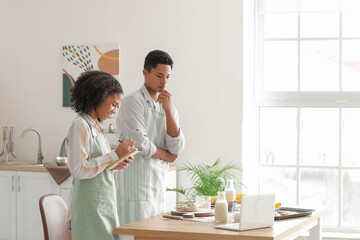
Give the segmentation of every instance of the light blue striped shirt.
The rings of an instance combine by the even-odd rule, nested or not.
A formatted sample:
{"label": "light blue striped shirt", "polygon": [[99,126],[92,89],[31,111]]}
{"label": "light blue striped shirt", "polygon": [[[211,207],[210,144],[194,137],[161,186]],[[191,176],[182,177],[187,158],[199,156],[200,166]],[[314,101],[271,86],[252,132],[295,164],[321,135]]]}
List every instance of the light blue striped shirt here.
{"label": "light blue striped shirt", "polygon": [[[157,148],[153,142],[151,142],[147,135],[146,126],[148,119],[148,112],[150,107],[155,110],[164,114],[164,118],[166,122],[166,118],[165,113],[160,104],[151,99],[150,95],[144,84],[142,87],[126,96],[123,100],[119,109],[116,124],[119,135],[119,139],[123,141],[131,137],[135,142],[135,146],[141,151],[137,155],[144,158],[149,158],[157,152]],[[165,141],[165,150],[167,150],[173,154],[177,154],[181,152],[185,145],[185,138],[179,124],[179,115],[175,107],[173,105],[173,112],[176,122],[180,129],[178,136],[174,137],[174,138],[166,134]]]}
{"label": "light blue striped shirt", "polygon": [[84,179],[93,178],[101,172],[108,166],[118,159],[117,154],[109,149],[109,153],[95,158],[90,157],[93,143],[93,136],[101,135],[102,125],[97,121],[93,121],[88,114],[84,114],[84,116],[91,125],[92,125],[93,129],[91,129],[84,118],[79,113],[74,120],[69,130],[67,137],[66,148],[68,157],[68,161],[69,169],[71,173],[74,178]]}

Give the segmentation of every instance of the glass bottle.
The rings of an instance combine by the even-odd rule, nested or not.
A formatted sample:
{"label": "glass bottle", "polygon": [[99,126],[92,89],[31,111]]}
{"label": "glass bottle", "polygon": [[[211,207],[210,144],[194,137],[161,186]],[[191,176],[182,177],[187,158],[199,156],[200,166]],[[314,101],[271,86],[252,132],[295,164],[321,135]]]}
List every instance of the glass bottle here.
{"label": "glass bottle", "polygon": [[225,193],[224,191],[220,191],[219,190],[218,195],[215,205],[215,222],[227,223],[228,215],[228,204],[225,197]]}
{"label": "glass bottle", "polygon": [[234,214],[233,212],[234,222],[236,223],[240,222],[240,217],[241,205],[239,204],[234,204]]}
{"label": "glass bottle", "polygon": [[225,190],[226,194],[226,199],[228,203],[230,203],[234,202],[236,197],[235,190],[234,186],[233,181],[232,179],[227,179],[229,180],[226,180]]}

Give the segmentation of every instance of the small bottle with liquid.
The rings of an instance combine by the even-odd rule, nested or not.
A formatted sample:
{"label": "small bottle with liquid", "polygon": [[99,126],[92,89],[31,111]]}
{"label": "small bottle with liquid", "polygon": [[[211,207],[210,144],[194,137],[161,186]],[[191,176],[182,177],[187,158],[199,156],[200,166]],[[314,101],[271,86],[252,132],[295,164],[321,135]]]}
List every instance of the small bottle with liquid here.
{"label": "small bottle with liquid", "polygon": [[234,186],[233,181],[232,179],[227,179],[229,180],[226,180],[225,190],[226,194],[226,198],[227,202],[233,202],[235,201],[236,193],[235,195],[235,190]]}
{"label": "small bottle with liquid", "polygon": [[232,179],[227,179],[229,180],[226,180],[225,190],[227,203],[228,203],[229,211],[232,212],[233,208],[233,204],[236,199],[236,195],[234,186],[233,181]]}
{"label": "small bottle with liquid", "polygon": [[224,191],[220,191],[219,190],[218,195],[215,205],[215,222],[227,223],[228,215],[228,204],[226,200],[225,193]]}

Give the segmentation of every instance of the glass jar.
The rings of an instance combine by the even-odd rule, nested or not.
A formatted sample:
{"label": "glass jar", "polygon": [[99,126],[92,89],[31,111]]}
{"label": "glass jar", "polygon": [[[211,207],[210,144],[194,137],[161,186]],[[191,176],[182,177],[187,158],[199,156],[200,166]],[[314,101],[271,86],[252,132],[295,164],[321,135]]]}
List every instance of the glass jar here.
{"label": "glass jar", "polygon": [[234,204],[234,209],[233,207],[234,211],[233,214],[235,224],[236,223],[240,222],[240,213],[241,205],[239,204]]}
{"label": "glass jar", "polygon": [[199,209],[203,209],[210,210],[211,208],[211,196],[199,195],[197,196],[196,197],[196,202],[197,206]]}
{"label": "glass jar", "polygon": [[226,200],[226,196],[224,191],[219,191],[218,194],[217,200],[215,204],[215,222],[227,223],[228,215],[228,204]]}

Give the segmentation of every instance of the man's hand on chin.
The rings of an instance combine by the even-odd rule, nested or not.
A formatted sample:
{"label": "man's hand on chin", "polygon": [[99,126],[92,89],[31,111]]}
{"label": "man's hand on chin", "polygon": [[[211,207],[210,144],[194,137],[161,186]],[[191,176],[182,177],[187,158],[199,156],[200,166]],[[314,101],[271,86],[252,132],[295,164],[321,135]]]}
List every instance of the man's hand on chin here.
{"label": "man's hand on chin", "polygon": [[172,95],[166,90],[162,90],[164,91],[161,91],[158,97],[158,101],[161,105],[162,103],[162,108],[163,108],[165,112],[170,111],[172,108],[172,103],[171,99]]}

